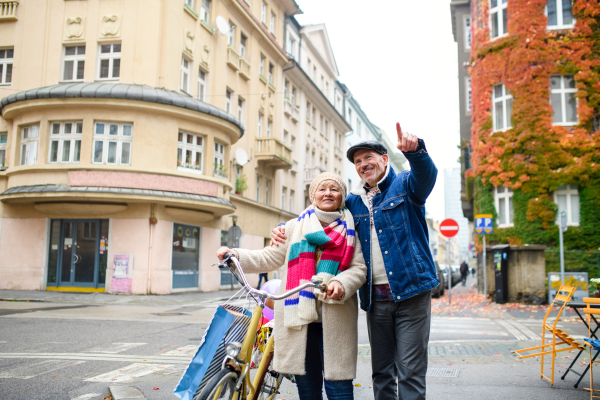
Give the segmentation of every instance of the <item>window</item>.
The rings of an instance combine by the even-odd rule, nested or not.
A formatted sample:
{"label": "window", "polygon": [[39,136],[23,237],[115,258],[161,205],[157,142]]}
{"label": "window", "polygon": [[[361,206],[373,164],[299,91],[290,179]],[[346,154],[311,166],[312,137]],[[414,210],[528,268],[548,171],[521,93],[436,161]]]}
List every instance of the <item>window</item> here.
{"label": "window", "polygon": [[324,77],[325,76],[321,75],[321,91],[324,91],[325,87]]}
{"label": "window", "polygon": [[466,111],[470,113],[472,106],[472,94],[471,81],[471,77],[466,77],[465,81],[466,85],[466,92],[465,90],[466,98]]}
{"label": "window", "polygon": [[202,0],[202,4],[200,14],[200,20],[208,24],[209,22],[211,4],[211,0]]}
{"label": "window", "polygon": [[295,192],[294,190],[290,190],[290,194],[289,199],[290,202],[289,206],[289,210],[290,212],[294,212],[294,202]]}
{"label": "window", "polygon": [[275,14],[271,13],[270,20],[270,31],[273,35],[275,32],[275,24],[276,18]]}
{"label": "window", "polygon": [[185,5],[192,9],[193,11],[194,7],[195,0],[185,0]]}
{"label": "window", "polygon": [[562,211],[565,211],[567,215],[567,225],[579,225],[580,219],[580,200],[578,190],[578,185],[571,184],[569,185],[561,185],[554,193],[554,200],[558,207],[558,211],[556,215],[556,224],[559,225],[560,217]]}
{"label": "window", "polygon": [[320,115],[320,118],[319,131],[322,136],[324,132],[324,120],[323,115]]}
{"label": "window", "polygon": [[282,188],[281,199],[281,207],[284,211],[286,207],[286,195],[287,189],[284,185]]}
{"label": "window", "polygon": [[261,198],[260,196],[261,190],[261,179],[260,175],[257,175],[256,182],[256,201],[259,202],[260,202]]}
{"label": "window", "polygon": [[85,45],[81,46],[64,46],[63,69],[63,81],[80,81],[84,79],[85,50]]}
{"label": "window", "polygon": [[317,77],[317,67],[315,66],[313,66],[313,83],[314,81],[316,85],[317,79],[316,79]]}
{"label": "window", "polygon": [[289,100],[289,82],[286,78],[284,81],[284,98]]}
{"label": "window", "polygon": [[231,114],[232,108],[231,102],[232,98],[232,92],[228,89],[226,89],[225,107],[225,111],[230,114]]}
{"label": "window", "polygon": [[231,22],[229,22],[229,30],[227,36],[227,42],[228,46],[234,47],[235,35],[235,30],[236,26]]}
{"label": "window", "polygon": [[513,99],[509,91],[505,88],[504,84],[494,85],[492,107],[493,129],[495,131],[503,131],[512,127],[511,121],[512,113],[512,105]]}
{"label": "window", "polygon": [[268,78],[268,82],[269,84],[273,84],[274,78],[274,67],[272,63],[269,63]]}
{"label": "window", "polygon": [[577,104],[575,94],[577,91],[575,84],[574,77],[571,75],[554,75],[550,77],[551,89],[551,96],[550,100],[554,111],[553,120],[555,125],[573,125],[577,123]]}
{"label": "window", "polygon": [[329,124],[327,120],[325,120],[324,135],[327,140],[328,138],[328,134]]}
{"label": "window", "polygon": [[225,163],[225,145],[216,141],[215,142],[214,150],[213,167],[213,175],[218,176],[225,178],[227,177],[227,169]]}
{"label": "window", "polygon": [[295,146],[296,138],[293,136],[291,136],[291,138],[290,147],[292,151],[292,155],[294,159],[296,158],[295,155]]}
{"label": "window", "polygon": [[190,72],[190,68],[191,64],[188,60],[183,57],[182,56],[181,67],[180,86],[180,90],[186,93],[188,93],[189,90],[188,85]]}
{"label": "window", "polygon": [[465,40],[464,45],[465,49],[469,49],[471,48],[472,38],[471,21],[471,17],[469,16],[465,16],[464,19],[464,36]]}
{"label": "window", "polygon": [[241,123],[245,118],[245,100],[238,96],[238,119]]}
{"label": "window", "polygon": [[360,119],[358,117],[357,120],[357,133],[359,137],[362,136],[362,123]]}
{"label": "window", "polygon": [[512,196],[513,196],[513,192],[511,188],[507,188],[500,186],[495,188],[495,205],[498,215],[498,227],[504,227],[513,226],[514,222],[514,216]]}
{"label": "window", "polygon": [[316,109],[313,105],[312,110],[312,123],[313,127],[316,127]]}
{"label": "window", "polygon": [[309,102],[307,100],[306,107],[306,120],[310,122],[310,113],[311,107]]}
{"label": "window", "polygon": [[502,36],[507,34],[507,4],[508,0],[490,0],[490,34],[492,39]]}
{"label": "window", "polygon": [[14,49],[4,49],[0,51],[0,84],[10,84],[12,81],[12,74],[14,53]]}
{"label": "window", "polygon": [[258,119],[257,136],[257,137],[261,137],[262,136],[263,126],[263,115],[260,113],[259,112]]}
{"label": "window", "polygon": [[198,100],[205,101],[205,94],[208,93],[207,86],[208,81],[207,76],[208,74],[203,71],[200,68],[198,76],[198,92],[197,96]]}
{"label": "window", "polygon": [[204,138],[205,137],[181,131],[178,134],[177,162],[177,166],[181,168],[191,169],[199,171],[201,174],[203,170]]}
{"label": "window", "polygon": [[5,163],[6,161],[5,157],[7,142],[7,138],[8,134],[6,133],[0,133],[0,167],[6,167]]}
{"label": "window", "polygon": [[110,79],[117,80],[120,76],[121,47],[121,44],[109,44],[107,45],[100,45],[99,66],[99,72],[98,79]]}
{"label": "window", "polygon": [[270,196],[271,180],[267,179],[266,181],[265,192],[265,204],[270,205]]}
{"label": "window", "polygon": [[21,152],[20,165],[33,165],[37,163],[38,144],[39,138],[39,125],[33,125],[29,126],[22,127],[21,132]]}
{"label": "window", "polygon": [[48,163],[76,163],[80,162],[81,143],[83,122],[78,121],[76,122],[55,122],[51,124],[50,141],[50,145]]}
{"label": "window", "polygon": [[288,36],[288,41],[287,52],[290,54],[294,57],[296,56],[296,50],[295,52],[296,45],[296,41],[289,33]]}
{"label": "window", "polygon": [[572,0],[548,0],[547,5],[548,27],[552,29],[553,28],[568,28],[573,26],[574,22],[572,11]]}
{"label": "window", "polygon": [[292,87],[291,96],[291,101],[292,105],[296,105],[296,89],[293,85]]}
{"label": "window", "polygon": [[348,120],[350,123],[351,125],[352,121],[352,109],[348,109]]}
{"label": "window", "polygon": [[259,74],[264,77],[265,75],[264,68],[265,70],[265,57],[261,54],[260,58],[259,69]]}
{"label": "window", "polygon": [[265,24],[266,25],[267,8],[267,4],[264,2],[262,2],[261,7],[261,22]]}
{"label": "window", "polygon": [[246,52],[246,48],[247,38],[245,35],[241,34],[240,39],[240,56],[241,58],[245,58]]}
{"label": "window", "polygon": [[283,144],[286,145],[287,145],[288,138],[289,134],[287,130],[284,130],[283,133]]}
{"label": "window", "polygon": [[272,135],[272,121],[270,120],[268,120],[267,125],[267,137],[271,137]]}
{"label": "window", "polygon": [[112,164],[131,165],[132,138],[132,124],[124,124],[104,122],[96,122],[94,132],[93,163],[100,164]]}

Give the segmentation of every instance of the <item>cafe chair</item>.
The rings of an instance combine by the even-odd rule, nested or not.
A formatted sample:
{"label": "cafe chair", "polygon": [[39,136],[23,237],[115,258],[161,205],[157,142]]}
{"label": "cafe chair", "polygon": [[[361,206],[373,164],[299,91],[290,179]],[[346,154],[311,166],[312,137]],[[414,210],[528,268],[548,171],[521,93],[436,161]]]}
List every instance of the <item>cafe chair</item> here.
{"label": "cafe chair", "polygon": [[[600,340],[596,339],[592,337],[591,320],[593,315],[600,315],[600,308],[592,308],[592,305],[596,305],[600,304],[600,298],[594,298],[586,297],[582,300],[586,305],[583,311],[587,316],[589,338],[584,339],[586,347],[589,347],[590,361],[589,366],[590,386],[589,390],[590,394],[590,399],[595,398],[600,398],[600,395],[594,395],[595,392],[600,393],[600,389],[594,389],[593,376],[593,364],[600,362],[595,360],[600,351]],[[593,352],[597,353],[592,357]]]}
{"label": "cafe chair", "polygon": [[[561,286],[558,290],[556,295],[543,319],[541,340],[542,344],[539,346],[513,351],[512,353],[519,355],[519,359],[541,356],[541,380],[545,379],[549,381],[554,388],[554,381],[555,359],[557,353],[575,349],[582,351],[586,348],[575,340],[568,334],[556,326],[565,308],[575,292],[576,288],[569,286]],[[549,354],[551,355],[551,373],[549,377],[544,374],[544,356]],[[560,306],[558,313],[552,322],[550,315],[555,306]],[[552,334],[552,343],[546,343],[546,333]],[[524,354],[532,351],[538,351],[531,354]]]}

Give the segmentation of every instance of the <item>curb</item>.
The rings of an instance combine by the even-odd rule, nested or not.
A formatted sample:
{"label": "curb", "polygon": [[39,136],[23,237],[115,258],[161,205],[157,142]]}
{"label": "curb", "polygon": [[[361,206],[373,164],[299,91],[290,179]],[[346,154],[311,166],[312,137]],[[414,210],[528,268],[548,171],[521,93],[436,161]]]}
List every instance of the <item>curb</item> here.
{"label": "curb", "polygon": [[137,388],[126,386],[109,386],[109,391],[111,395],[114,400],[147,400],[144,396]]}

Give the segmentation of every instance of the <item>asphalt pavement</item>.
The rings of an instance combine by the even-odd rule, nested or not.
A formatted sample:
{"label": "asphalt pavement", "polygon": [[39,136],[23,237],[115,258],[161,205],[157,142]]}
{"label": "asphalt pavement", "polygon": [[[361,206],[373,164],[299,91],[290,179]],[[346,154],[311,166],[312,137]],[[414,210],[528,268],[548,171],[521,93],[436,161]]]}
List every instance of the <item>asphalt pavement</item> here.
{"label": "asphalt pavement", "polygon": [[[53,399],[86,400],[107,398],[109,387],[127,387],[136,389],[147,400],[176,399],[172,391],[195,352],[203,333],[217,305],[231,297],[234,292],[184,293],[161,296],[130,296],[32,291],[0,291],[0,399]],[[534,358],[521,360],[510,352],[515,349],[539,345],[542,319],[548,306],[500,305],[487,302],[473,290],[474,279],[470,278],[465,287],[459,285],[453,289],[451,305],[447,296],[432,300],[432,323],[429,350],[427,399],[503,399],[507,398],[580,399],[590,397],[582,388],[590,383],[587,376],[577,390],[572,386],[578,377],[571,373],[564,382],[559,377],[577,354],[573,352],[560,353],[557,357],[555,388],[540,379],[540,361]],[[362,311],[359,316],[359,342],[358,373],[355,382],[355,399],[372,399],[371,365],[365,316]],[[559,326],[578,340],[587,335],[587,329],[574,313],[566,312]],[[295,385],[285,380],[277,399],[293,400],[298,398]],[[578,372],[585,367],[589,357],[585,353],[576,364]]]}

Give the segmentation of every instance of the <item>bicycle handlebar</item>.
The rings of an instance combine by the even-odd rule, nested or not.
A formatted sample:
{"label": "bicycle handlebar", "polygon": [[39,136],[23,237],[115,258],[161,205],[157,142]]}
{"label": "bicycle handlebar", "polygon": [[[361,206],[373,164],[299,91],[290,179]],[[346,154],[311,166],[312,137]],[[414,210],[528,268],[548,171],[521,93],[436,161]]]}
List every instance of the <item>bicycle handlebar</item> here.
{"label": "bicycle handlebar", "polygon": [[[218,263],[218,268],[229,268],[233,274],[240,282],[245,290],[252,294],[256,294],[262,299],[267,298],[275,300],[282,300],[289,297],[294,294],[311,287],[318,289],[322,292],[327,292],[327,285],[324,284],[322,277],[313,276],[311,281],[278,295],[269,294],[265,291],[253,288],[249,285],[243,272],[240,266],[239,261],[235,255],[231,253],[226,253],[223,258],[222,262]],[[234,272],[234,269],[242,277],[241,281]]]}

